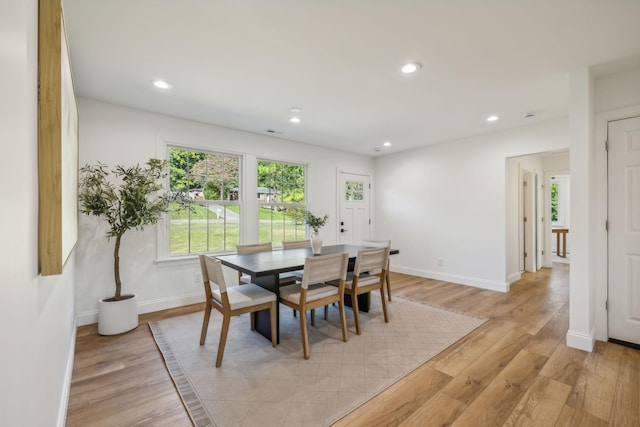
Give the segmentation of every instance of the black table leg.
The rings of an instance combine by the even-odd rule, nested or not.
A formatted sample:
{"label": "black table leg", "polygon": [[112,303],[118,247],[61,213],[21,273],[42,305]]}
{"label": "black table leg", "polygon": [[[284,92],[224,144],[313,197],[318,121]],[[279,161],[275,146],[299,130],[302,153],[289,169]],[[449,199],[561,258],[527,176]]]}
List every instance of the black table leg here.
{"label": "black table leg", "polygon": [[[275,293],[277,297],[276,310],[276,327],[277,341],[279,344],[279,282],[279,275],[271,276],[252,277],[252,283],[253,283]],[[275,333],[271,329],[270,310],[262,310],[251,314],[254,318],[254,322],[256,331],[271,341],[272,333]]]}
{"label": "black table leg", "polygon": [[[370,308],[371,294],[370,292],[358,295],[358,305],[359,311],[364,312],[369,312]],[[344,297],[346,306],[352,307],[351,295],[345,293]]]}

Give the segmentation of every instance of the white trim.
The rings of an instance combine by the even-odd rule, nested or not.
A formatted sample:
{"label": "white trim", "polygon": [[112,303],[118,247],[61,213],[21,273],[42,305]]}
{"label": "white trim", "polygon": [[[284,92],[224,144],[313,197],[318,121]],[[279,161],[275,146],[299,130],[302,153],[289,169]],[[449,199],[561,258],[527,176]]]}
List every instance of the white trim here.
{"label": "white trim", "polygon": [[[605,226],[608,216],[608,199],[607,188],[608,184],[607,161],[607,153],[603,150],[597,149],[595,163],[596,179],[596,186],[594,190],[598,208],[593,211],[593,233],[594,237],[592,270],[594,277],[594,337],[603,341],[607,341],[609,337],[608,330],[608,314],[606,310],[606,303],[608,296],[608,238]],[[608,136],[608,122],[623,119],[640,116],[640,105],[598,113],[596,115],[596,144],[604,144]]]}
{"label": "white trim", "polygon": [[592,352],[595,344],[595,327],[590,330],[589,336],[587,335],[569,330],[566,335],[566,345],[570,347],[585,351]]}
{"label": "white trim", "polygon": [[336,243],[340,242],[340,221],[342,201],[342,196],[341,198],[342,191],[340,179],[342,174],[359,175],[367,178],[369,183],[368,195],[367,200],[369,205],[368,210],[370,222],[369,227],[369,238],[371,238],[374,233],[371,232],[375,230],[374,223],[374,216],[373,201],[372,197],[374,188],[373,179],[373,173],[364,171],[353,171],[351,172],[341,168],[336,168],[336,219],[337,217],[335,232]]}
{"label": "white trim", "polygon": [[510,288],[510,282],[502,282],[492,281],[465,276],[444,273],[410,267],[396,266],[394,264],[392,271],[416,276],[435,280],[439,280],[484,289],[501,292],[509,292]]}
{"label": "white trim", "polygon": [[78,324],[75,318],[72,327],[72,333],[68,347],[67,363],[66,363],[64,376],[63,387],[61,395],[57,420],[57,427],[63,427],[66,425],[66,418],[68,410],[69,399],[74,362],[76,337]]}
{"label": "white trim", "polygon": [[[205,296],[203,292],[194,293],[151,300],[139,302],[139,314],[147,313],[194,304],[206,301],[205,300]],[[98,310],[96,309],[77,314],[77,325],[81,326],[98,323]]]}
{"label": "white trim", "polygon": [[514,283],[521,279],[522,278],[522,274],[519,272],[511,274],[507,278],[507,282],[509,285]]}

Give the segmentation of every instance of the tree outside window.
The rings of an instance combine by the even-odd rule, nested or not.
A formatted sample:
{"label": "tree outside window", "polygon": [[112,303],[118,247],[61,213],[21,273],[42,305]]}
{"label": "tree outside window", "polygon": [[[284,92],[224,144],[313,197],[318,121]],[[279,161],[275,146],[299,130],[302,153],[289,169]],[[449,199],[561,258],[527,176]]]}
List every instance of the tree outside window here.
{"label": "tree outside window", "polygon": [[259,242],[272,242],[278,244],[286,240],[299,240],[305,238],[304,212],[306,207],[306,166],[258,159],[257,166],[258,183],[257,188],[257,199],[259,207]]}
{"label": "tree outside window", "polygon": [[551,186],[551,221],[553,222],[557,222],[558,220],[558,183],[552,183]]}
{"label": "tree outside window", "polygon": [[186,193],[194,202],[194,210],[172,213],[170,229],[170,254],[174,255],[220,251],[234,249],[239,244],[241,203],[240,193],[240,157],[236,155],[170,147],[169,152],[170,174],[170,190]]}

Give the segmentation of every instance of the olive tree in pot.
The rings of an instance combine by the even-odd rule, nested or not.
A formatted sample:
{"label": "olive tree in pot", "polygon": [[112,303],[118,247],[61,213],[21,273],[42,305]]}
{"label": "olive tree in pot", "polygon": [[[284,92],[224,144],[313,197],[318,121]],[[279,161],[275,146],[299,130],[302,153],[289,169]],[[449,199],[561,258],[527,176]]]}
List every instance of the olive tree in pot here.
{"label": "olive tree in pot", "polygon": [[98,317],[98,332],[102,335],[113,335],[127,332],[136,328],[138,324],[138,313],[137,298],[135,294],[123,295],[120,274],[120,258],[119,254],[122,236],[130,229],[142,230],[146,226],[155,225],[162,216],[176,206],[180,209],[187,207],[189,203],[188,197],[180,193],[167,192],[158,194],[163,188],[162,181],[167,176],[168,162],[151,158],[144,166],[137,165],[128,167],[118,165],[110,172],[105,164],[99,163],[95,165],[86,165],[80,169],[79,191],[80,211],[84,214],[96,216],[103,219],[108,223],[109,229],[105,236],[109,240],[115,238],[114,263],[115,295],[99,300]]}

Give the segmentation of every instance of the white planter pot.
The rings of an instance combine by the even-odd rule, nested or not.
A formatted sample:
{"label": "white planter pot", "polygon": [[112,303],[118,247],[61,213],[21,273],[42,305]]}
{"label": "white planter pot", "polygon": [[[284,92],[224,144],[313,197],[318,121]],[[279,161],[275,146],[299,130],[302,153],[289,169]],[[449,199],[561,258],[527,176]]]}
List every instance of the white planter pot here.
{"label": "white planter pot", "polygon": [[138,308],[137,295],[127,295],[131,297],[117,301],[104,301],[110,298],[104,298],[98,301],[98,333],[101,335],[112,335],[121,334],[135,329],[138,325]]}
{"label": "white planter pot", "polygon": [[311,235],[310,241],[313,253],[316,254],[320,254],[323,241],[319,233],[313,232]]}

